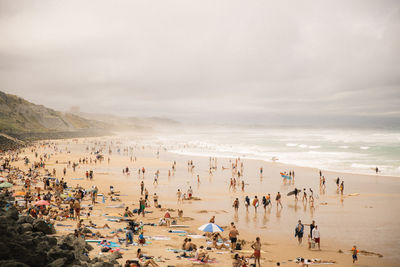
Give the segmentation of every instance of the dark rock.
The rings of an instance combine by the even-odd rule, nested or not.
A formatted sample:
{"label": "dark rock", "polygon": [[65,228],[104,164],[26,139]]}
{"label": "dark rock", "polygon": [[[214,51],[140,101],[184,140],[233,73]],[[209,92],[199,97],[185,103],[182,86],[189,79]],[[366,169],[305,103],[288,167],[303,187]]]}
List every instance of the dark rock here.
{"label": "dark rock", "polygon": [[85,242],[86,243],[85,247],[87,251],[92,251],[94,249],[93,246],[92,247],[89,243]]}
{"label": "dark rock", "polygon": [[34,221],[34,219],[30,216],[20,216],[17,222],[19,224],[27,223],[31,223],[31,225]]}
{"label": "dark rock", "polygon": [[30,266],[23,263],[12,260],[7,260],[5,261],[0,261],[0,266],[5,267],[28,267]]}
{"label": "dark rock", "polygon": [[33,229],[33,228],[32,224],[28,223],[24,223],[20,225],[20,233],[25,233],[29,231],[32,231]]}
{"label": "dark rock", "polygon": [[9,208],[5,214],[6,217],[11,219],[15,221],[18,220],[19,216],[19,214],[17,210],[14,206],[13,206],[9,207]]}
{"label": "dark rock", "polygon": [[64,266],[67,260],[66,258],[61,258],[54,260],[54,261],[47,265],[47,267],[60,267]]}
{"label": "dark rock", "polygon": [[49,226],[44,220],[35,220],[33,224],[34,231],[37,232],[41,232],[45,234],[51,234],[55,233],[53,226]]}

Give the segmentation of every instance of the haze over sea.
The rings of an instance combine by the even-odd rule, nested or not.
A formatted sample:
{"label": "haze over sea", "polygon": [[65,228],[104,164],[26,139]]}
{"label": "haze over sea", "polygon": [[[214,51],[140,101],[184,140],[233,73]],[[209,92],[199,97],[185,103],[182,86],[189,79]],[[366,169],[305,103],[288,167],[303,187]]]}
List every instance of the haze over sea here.
{"label": "haze over sea", "polygon": [[164,145],[172,152],[189,155],[197,155],[223,157],[241,157],[271,161],[273,157],[277,158],[278,162],[295,165],[344,172],[368,174],[375,174],[374,169],[378,167],[381,175],[400,176],[400,131],[396,129],[328,129],[302,128],[230,127],[219,127],[195,128],[187,128],[177,131],[166,131],[152,135],[148,141],[155,141],[160,145]]}

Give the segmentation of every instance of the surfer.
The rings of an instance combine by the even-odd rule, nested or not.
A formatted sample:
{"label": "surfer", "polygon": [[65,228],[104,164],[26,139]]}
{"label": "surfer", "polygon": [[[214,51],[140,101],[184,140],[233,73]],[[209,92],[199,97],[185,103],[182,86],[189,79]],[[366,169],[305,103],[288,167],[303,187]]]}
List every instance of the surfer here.
{"label": "surfer", "polygon": [[255,212],[257,212],[257,208],[259,205],[259,201],[256,195],[253,200],[253,203],[252,203],[255,209]]}
{"label": "surfer", "polygon": [[378,167],[377,166],[375,169],[376,173],[377,175],[379,171]]}

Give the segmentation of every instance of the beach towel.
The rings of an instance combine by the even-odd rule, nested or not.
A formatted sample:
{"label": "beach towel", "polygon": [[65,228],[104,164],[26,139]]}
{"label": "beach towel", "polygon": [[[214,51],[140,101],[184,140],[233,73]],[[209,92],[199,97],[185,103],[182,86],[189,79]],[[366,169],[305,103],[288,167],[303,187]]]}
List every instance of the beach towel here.
{"label": "beach towel", "polygon": [[189,258],[187,259],[193,262],[202,263],[218,263],[214,260],[210,260],[203,262],[195,258]]}
{"label": "beach towel", "polygon": [[99,243],[103,241],[101,240],[85,240],[86,242],[91,243]]}
{"label": "beach towel", "polygon": [[189,228],[189,226],[187,225],[170,225],[170,228]]}
{"label": "beach towel", "polygon": [[84,178],[71,178],[71,180],[84,180]]}
{"label": "beach towel", "polygon": [[188,237],[195,239],[199,239],[206,238],[205,236],[201,235],[190,235],[189,233]]}
{"label": "beach towel", "polygon": [[185,233],[185,234],[188,232],[181,230],[168,230],[169,233]]}
{"label": "beach towel", "polygon": [[118,204],[120,205],[116,205],[106,206],[106,208],[124,208],[125,206],[125,204]]}
{"label": "beach towel", "polygon": [[171,238],[166,236],[145,236],[145,239],[152,240],[156,240],[160,241],[171,240]]}

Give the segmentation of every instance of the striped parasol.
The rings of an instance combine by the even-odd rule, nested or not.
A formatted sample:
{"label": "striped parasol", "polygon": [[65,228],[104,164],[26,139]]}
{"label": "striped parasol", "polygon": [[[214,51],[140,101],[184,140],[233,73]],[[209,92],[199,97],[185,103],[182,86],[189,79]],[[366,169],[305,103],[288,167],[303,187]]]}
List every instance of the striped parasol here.
{"label": "striped parasol", "polygon": [[212,223],[207,223],[209,224],[205,224],[199,227],[198,230],[200,230],[204,232],[222,232],[224,231],[221,227],[217,225]]}

